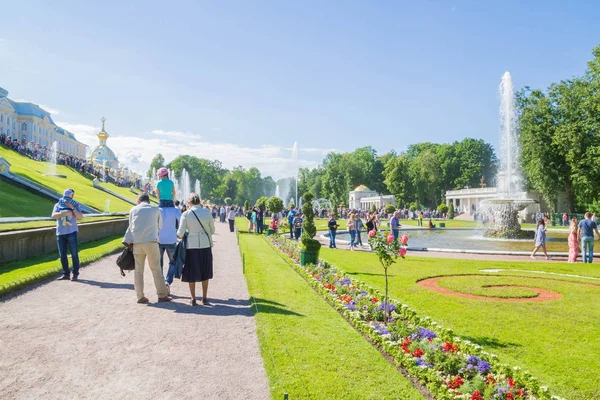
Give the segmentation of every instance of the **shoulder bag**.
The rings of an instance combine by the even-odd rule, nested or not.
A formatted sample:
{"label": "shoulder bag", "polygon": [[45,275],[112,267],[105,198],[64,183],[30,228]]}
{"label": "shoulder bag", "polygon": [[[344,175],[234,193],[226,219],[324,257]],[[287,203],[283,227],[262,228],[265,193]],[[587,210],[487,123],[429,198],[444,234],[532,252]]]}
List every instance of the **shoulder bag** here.
{"label": "shoulder bag", "polygon": [[210,247],[212,248],[212,242],[211,237],[207,232],[202,223],[196,214],[193,210],[191,210],[194,215],[207,236],[207,239],[208,237]]}

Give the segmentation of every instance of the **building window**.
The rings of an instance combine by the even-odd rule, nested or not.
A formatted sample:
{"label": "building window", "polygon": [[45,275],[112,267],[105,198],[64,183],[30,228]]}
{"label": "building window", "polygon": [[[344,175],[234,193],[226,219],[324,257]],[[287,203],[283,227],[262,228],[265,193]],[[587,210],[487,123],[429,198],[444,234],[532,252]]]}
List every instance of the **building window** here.
{"label": "building window", "polygon": [[27,131],[27,125],[24,121],[21,126],[21,131]]}

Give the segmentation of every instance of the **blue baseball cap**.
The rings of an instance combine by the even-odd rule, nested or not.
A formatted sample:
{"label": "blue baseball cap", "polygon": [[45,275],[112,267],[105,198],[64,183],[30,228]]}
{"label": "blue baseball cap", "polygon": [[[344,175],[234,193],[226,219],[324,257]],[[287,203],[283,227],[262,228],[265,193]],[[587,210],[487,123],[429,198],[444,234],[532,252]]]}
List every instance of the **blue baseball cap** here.
{"label": "blue baseball cap", "polygon": [[70,196],[74,195],[74,190],[72,189],[66,189],[63,194],[65,196]]}

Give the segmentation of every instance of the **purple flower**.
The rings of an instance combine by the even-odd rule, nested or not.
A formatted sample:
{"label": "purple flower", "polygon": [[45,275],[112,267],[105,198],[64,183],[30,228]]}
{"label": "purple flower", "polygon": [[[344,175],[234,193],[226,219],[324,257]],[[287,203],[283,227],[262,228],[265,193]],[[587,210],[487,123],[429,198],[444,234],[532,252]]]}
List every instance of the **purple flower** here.
{"label": "purple flower", "polygon": [[483,360],[480,360],[477,365],[478,371],[481,375],[488,373],[491,369],[491,367],[489,363]]}
{"label": "purple flower", "polygon": [[380,335],[385,335],[389,334],[389,332],[385,327],[384,325],[379,324],[375,324],[374,327],[375,331],[376,329]]}
{"label": "purple flower", "polygon": [[356,305],[354,304],[347,304],[345,307],[346,309],[351,310],[353,311],[357,309]]}
{"label": "purple flower", "polygon": [[420,327],[418,331],[412,334],[411,337],[414,340],[425,339],[423,338],[429,339],[433,339],[437,337],[436,333],[432,331],[422,327]]}
{"label": "purple flower", "polygon": [[362,309],[366,311],[367,309],[368,311],[368,306],[367,305],[363,305]]}
{"label": "purple flower", "polygon": [[362,290],[358,293],[360,293],[360,295],[364,296],[368,295],[368,292],[364,291],[366,290]]}
{"label": "purple flower", "polygon": [[433,366],[432,364],[428,363],[421,358],[420,357],[416,359],[416,365],[421,367],[425,367],[432,368]]}
{"label": "purple flower", "polygon": [[348,278],[344,278],[339,281],[340,284],[346,286],[350,286],[351,284],[351,280]]}
{"label": "purple flower", "polygon": [[467,362],[468,364],[477,365],[479,363],[480,359],[477,357],[472,355],[467,358]]}
{"label": "purple flower", "polygon": [[395,310],[396,308],[397,307],[393,304],[389,303],[381,302],[382,303],[378,306],[377,310],[381,311],[385,311],[386,308],[391,312]]}

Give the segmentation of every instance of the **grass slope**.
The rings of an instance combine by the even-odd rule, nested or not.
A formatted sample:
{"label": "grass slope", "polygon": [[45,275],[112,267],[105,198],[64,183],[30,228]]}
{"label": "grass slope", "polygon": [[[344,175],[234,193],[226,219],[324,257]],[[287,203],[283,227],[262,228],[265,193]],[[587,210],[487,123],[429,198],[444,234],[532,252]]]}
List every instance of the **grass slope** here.
{"label": "grass slope", "polygon": [[[26,280],[34,276],[55,270],[60,267],[60,261],[57,252],[51,254],[33,257],[25,260],[11,262],[3,264],[0,268],[0,286],[8,284],[15,281]],[[103,254],[111,252],[115,249],[122,248],[122,236],[113,236],[79,245],[79,253],[80,261],[83,261],[98,254]],[[118,269],[115,265],[115,271]]]}
{"label": "grass slope", "polygon": [[40,209],[49,209],[48,216],[50,215],[54,202],[44,197],[32,193],[24,189],[15,186],[3,181],[0,181],[0,192],[2,196],[2,200],[0,203],[0,217],[17,217],[21,216],[25,217],[38,216]]}
{"label": "grass slope", "polygon": [[[560,396],[574,400],[600,399],[600,359],[594,355],[600,354],[600,286],[576,284],[568,281],[577,281],[600,284],[596,281],[514,271],[501,272],[495,275],[517,275],[527,277],[521,280],[523,286],[544,288],[563,294],[563,299],[539,303],[511,303],[495,301],[482,301],[448,296],[430,291],[417,285],[418,280],[433,276],[463,274],[478,274],[480,269],[486,268],[534,270],[596,277],[600,277],[600,270],[592,264],[495,262],[485,262],[473,260],[419,258],[409,254],[407,258],[390,267],[390,295],[413,308],[422,316],[428,316],[437,322],[455,331],[457,335],[476,342],[501,358],[502,362],[522,367],[530,371]],[[320,256],[357,278],[383,291],[385,284],[382,267],[373,253],[343,251],[322,248]],[[481,277],[470,282],[470,290],[464,277],[451,285],[459,291],[490,296],[489,290],[477,289],[487,284],[516,283],[513,278]],[[515,293],[519,298],[527,293]],[[545,278],[554,280],[534,279]]]}
{"label": "grass slope", "polygon": [[[11,172],[36,182],[56,191],[62,193],[66,187],[71,187],[76,191],[75,200],[81,202],[99,210],[103,211],[106,203],[106,199],[110,199],[111,211],[115,212],[122,211],[129,211],[132,205],[118,198],[93,187],[92,181],[75,170],[62,165],[56,165],[56,173],[67,176],[67,178],[61,178],[45,176],[50,170],[50,163],[35,161],[20,155],[13,151],[0,146],[0,157],[4,158],[11,163]],[[39,214],[43,216],[49,215],[52,210],[51,206],[48,208],[40,208]]]}
{"label": "grass slope", "polygon": [[320,399],[422,399],[420,393],[334,310],[317,294],[309,286],[260,236],[240,235],[240,247],[246,258],[246,277],[250,293],[258,305],[256,317],[261,350],[270,383],[272,399],[282,399],[284,391],[289,393],[291,399],[305,398]]}
{"label": "grass slope", "polygon": [[[49,227],[56,227],[56,221],[28,221],[30,222],[8,223],[0,224],[0,232],[40,228]],[[128,217],[118,216],[94,217],[88,217],[84,214],[83,220],[79,221],[78,224],[79,225],[115,219],[123,219]]]}

